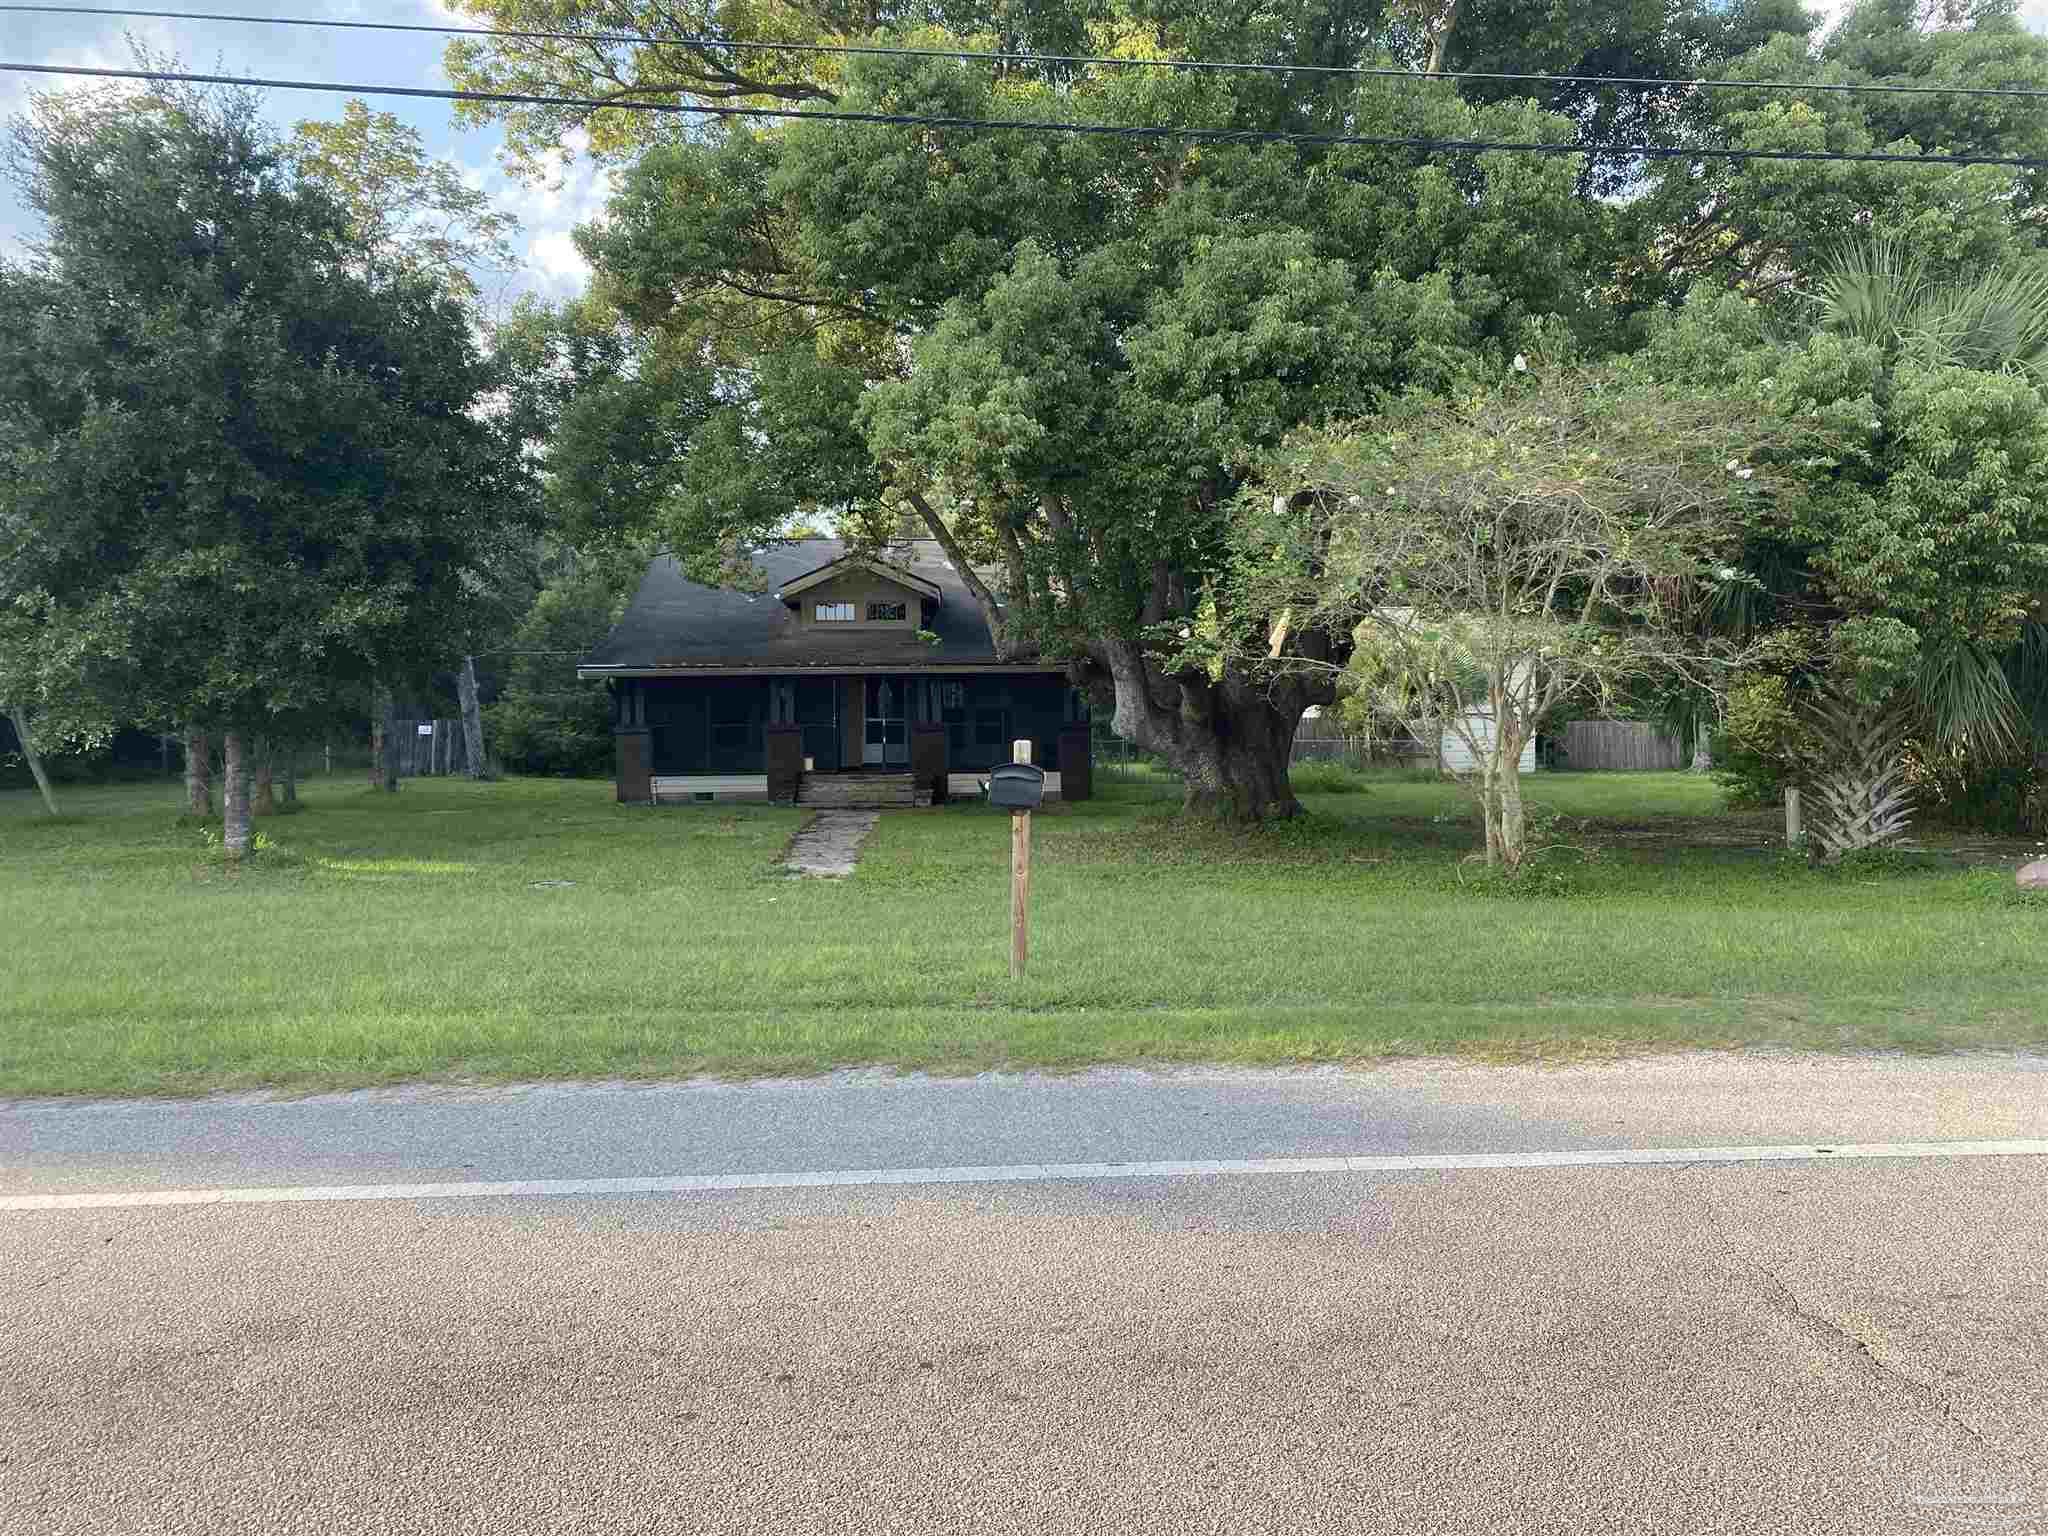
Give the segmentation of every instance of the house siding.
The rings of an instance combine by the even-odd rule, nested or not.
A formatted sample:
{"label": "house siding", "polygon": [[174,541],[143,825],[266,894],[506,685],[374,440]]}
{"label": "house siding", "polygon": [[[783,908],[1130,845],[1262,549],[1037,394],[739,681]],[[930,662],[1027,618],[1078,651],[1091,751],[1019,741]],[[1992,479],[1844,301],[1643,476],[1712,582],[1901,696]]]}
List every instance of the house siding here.
{"label": "house siding", "polygon": [[[849,573],[795,594],[799,626],[830,633],[872,631],[909,633],[923,626],[922,597],[917,593],[869,573]],[[815,617],[818,604],[852,603],[857,616],[854,620],[819,620]],[[902,620],[870,620],[866,617],[869,603],[891,603],[904,605],[905,615]]]}

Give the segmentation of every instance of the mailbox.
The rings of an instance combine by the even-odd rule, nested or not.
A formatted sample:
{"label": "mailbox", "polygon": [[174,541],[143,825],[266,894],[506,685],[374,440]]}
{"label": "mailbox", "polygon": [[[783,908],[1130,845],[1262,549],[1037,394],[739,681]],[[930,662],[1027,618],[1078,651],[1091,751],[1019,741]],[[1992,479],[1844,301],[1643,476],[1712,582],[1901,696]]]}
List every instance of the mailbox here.
{"label": "mailbox", "polygon": [[988,784],[988,800],[991,805],[1017,811],[1037,810],[1042,803],[1045,775],[1044,770],[1031,764],[1013,762],[995,765],[990,774]]}

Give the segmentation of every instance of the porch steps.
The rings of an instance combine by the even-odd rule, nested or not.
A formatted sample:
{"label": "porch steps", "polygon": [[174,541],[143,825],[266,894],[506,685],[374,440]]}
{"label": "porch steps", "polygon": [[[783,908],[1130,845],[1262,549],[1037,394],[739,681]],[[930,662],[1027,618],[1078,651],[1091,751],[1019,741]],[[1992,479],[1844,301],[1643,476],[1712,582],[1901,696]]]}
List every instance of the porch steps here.
{"label": "porch steps", "polygon": [[876,808],[930,806],[931,800],[929,788],[919,788],[910,773],[810,772],[800,776],[797,801],[800,806],[827,808]]}

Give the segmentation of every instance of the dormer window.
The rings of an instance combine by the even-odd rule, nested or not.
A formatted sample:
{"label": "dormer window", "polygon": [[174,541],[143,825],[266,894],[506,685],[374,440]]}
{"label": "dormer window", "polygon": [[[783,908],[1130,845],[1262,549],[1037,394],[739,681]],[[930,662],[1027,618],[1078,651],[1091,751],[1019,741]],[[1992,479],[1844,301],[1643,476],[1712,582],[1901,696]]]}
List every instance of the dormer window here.
{"label": "dormer window", "polygon": [[901,622],[906,618],[907,606],[904,602],[870,602],[867,606],[867,618],[869,622]]}
{"label": "dormer window", "polygon": [[815,621],[820,622],[851,622],[856,620],[856,605],[850,602],[815,604]]}

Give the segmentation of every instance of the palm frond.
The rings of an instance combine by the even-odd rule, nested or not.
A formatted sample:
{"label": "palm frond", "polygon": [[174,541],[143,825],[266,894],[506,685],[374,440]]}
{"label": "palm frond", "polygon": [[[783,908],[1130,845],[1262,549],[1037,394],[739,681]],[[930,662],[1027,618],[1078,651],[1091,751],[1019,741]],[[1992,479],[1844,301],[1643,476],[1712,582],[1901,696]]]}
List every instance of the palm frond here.
{"label": "palm frond", "polygon": [[1999,656],[1979,646],[1961,642],[1927,648],[1910,692],[1935,739],[1987,756],[2017,747],[2027,727],[2022,708]]}
{"label": "palm frond", "polygon": [[2029,621],[2023,625],[2019,639],[2003,658],[2003,668],[2021,717],[2038,743],[2048,743],[2048,623]]}
{"label": "palm frond", "polygon": [[1911,353],[1937,364],[2000,372],[2011,371],[2048,381],[2048,263],[2037,261],[1996,268],[1962,280],[1936,281],[1919,251],[1897,236],[1865,236],[1839,245],[1822,268],[1816,283],[1823,327],[1872,343],[1893,354]]}
{"label": "palm frond", "polygon": [[2048,376],[2048,263],[1996,269],[1972,281],[1928,288],[1905,323],[1902,342],[1936,363],[1995,372],[2014,372],[2038,378]]}
{"label": "palm frond", "polygon": [[1899,237],[1880,235],[1845,241],[1827,258],[1818,277],[1817,290],[1823,327],[1893,350],[1912,329],[1912,322],[1930,287],[1924,257]]}

